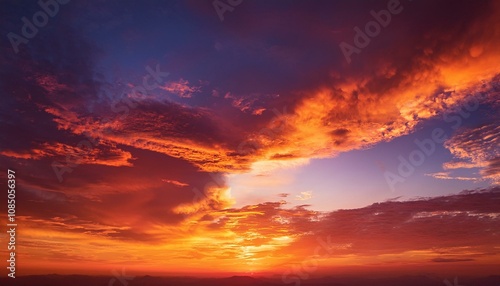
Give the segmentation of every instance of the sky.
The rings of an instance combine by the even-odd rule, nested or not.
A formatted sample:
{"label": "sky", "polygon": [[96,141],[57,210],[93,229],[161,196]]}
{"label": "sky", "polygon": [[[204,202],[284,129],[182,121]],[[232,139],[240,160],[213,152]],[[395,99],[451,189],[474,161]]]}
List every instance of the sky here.
{"label": "sky", "polygon": [[[0,101],[0,159],[2,183],[7,181],[7,169],[16,171],[16,202],[18,275],[43,274],[108,274],[123,268],[137,275],[275,275],[288,284],[310,277],[340,273],[396,273],[499,274],[500,190],[499,108],[500,104],[500,3],[496,1],[285,1],[80,1],[1,1]],[[2,257],[9,257],[7,234],[0,237]],[[2,203],[1,219],[7,221],[7,203]]]}

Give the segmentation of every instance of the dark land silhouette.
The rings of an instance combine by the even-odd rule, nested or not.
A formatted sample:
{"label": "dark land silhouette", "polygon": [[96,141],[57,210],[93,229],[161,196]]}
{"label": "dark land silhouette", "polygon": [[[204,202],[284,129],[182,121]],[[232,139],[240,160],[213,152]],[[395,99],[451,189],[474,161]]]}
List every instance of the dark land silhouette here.
{"label": "dark land silhouette", "polygon": [[[0,285],[45,286],[196,286],[266,286],[289,285],[299,285],[295,283],[290,283],[286,284],[279,278],[272,278],[241,276],[235,276],[224,278],[169,277],[137,276],[132,279],[120,281],[119,277],[105,276],[65,275],[34,275],[30,276],[21,276],[14,279],[10,278],[0,278]],[[458,277],[457,284],[455,284],[454,277],[448,277],[448,284],[444,278],[420,275],[422,276],[403,276],[387,278],[353,277],[328,277],[300,280],[300,286],[318,286],[322,285],[337,286],[451,286],[500,286],[500,275],[481,277]]]}

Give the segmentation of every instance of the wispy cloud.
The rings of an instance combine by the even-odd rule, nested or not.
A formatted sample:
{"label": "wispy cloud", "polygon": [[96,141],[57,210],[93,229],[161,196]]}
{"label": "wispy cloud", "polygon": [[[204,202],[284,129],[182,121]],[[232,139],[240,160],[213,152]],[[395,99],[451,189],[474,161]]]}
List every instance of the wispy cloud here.
{"label": "wispy cloud", "polygon": [[194,93],[200,92],[202,86],[198,86],[190,85],[189,81],[181,78],[177,81],[170,81],[168,82],[164,85],[160,87],[162,89],[168,92],[176,95],[182,98],[191,98]]}
{"label": "wispy cloud", "polygon": [[[445,142],[444,146],[449,150],[456,159],[453,161],[444,163],[442,167],[446,170],[464,168],[479,168],[483,178],[490,179],[494,182],[498,183],[500,179],[500,175],[498,165],[500,158],[500,151],[498,147],[500,144],[500,127],[495,123],[491,123],[474,128],[468,128],[461,130]],[[436,178],[441,178],[445,179],[449,178],[449,172],[441,173],[434,174]]]}

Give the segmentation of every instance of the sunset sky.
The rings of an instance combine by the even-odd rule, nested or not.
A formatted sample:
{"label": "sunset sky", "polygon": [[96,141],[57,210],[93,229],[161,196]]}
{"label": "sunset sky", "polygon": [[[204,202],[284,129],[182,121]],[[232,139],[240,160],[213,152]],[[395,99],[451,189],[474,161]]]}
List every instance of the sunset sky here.
{"label": "sunset sky", "polygon": [[[35,1],[1,1],[1,43],[0,161],[2,184],[7,181],[7,169],[16,170],[17,263],[17,275],[42,274],[107,274],[123,268],[135,275],[273,275],[288,280],[341,273],[391,273],[498,274],[500,267],[500,95],[500,1],[405,0],[355,1],[256,1],[244,0],[186,1],[48,1],[50,18],[34,32],[22,25],[42,20],[33,15],[45,9]],[[7,237],[2,230],[0,254],[8,258]],[[4,229],[8,205],[2,203],[0,215]]]}

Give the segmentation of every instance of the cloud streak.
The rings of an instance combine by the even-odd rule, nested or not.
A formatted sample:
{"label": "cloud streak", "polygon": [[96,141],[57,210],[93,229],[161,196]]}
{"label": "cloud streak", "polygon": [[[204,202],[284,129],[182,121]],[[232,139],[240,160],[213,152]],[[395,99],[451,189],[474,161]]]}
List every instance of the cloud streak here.
{"label": "cloud streak", "polygon": [[[454,265],[486,265],[489,270],[498,266],[498,188],[441,197],[379,203],[365,207],[324,212],[315,211],[312,202],[321,196],[314,185],[280,190],[279,201],[243,202],[235,208],[234,194],[243,189],[228,185],[227,177],[245,173],[252,176],[246,187],[277,186],[291,180],[271,176],[272,171],[296,171],[317,159],[332,158],[344,153],[371,148],[418,132],[423,126],[470,99],[493,109],[498,107],[500,46],[500,5],[497,1],[465,2],[405,1],[405,14],[398,17],[348,65],[337,44],[352,37],[352,27],[364,23],[371,10],[386,8],[386,0],[362,3],[321,1],[314,4],[298,2],[281,3],[265,1],[241,6],[224,25],[213,21],[213,5],[195,1],[162,3],[147,1],[139,6],[117,1],[104,3],[71,3],[38,37],[22,47],[17,54],[0,53],[4,68],[0,72],[0,123],[8,136],[0,138],[0,164],[20,170],[19,219],[23,226],[20,255],[30,269],[94,270],[103,265],[120,265],[126,262],[138,271],[170,268],[188,273],[219,268],[239,272],[270,269],[278,271],[309,257],[318,237],[327,238],[329,256],[319,262],[329,270],[341,265],[390,267],[395,260],[410,266],[450,262]],[[470,181],[499,181],[498,118],[493,116],[479,123],[473,121],[457,130],[443,145],[454,158],[442,166],[444,171],[429,170],[428,175],[438,179]],[[167,66],[172,79],[142,93],[129,93],[154,76],[143,72],[149,66]],[[15,28],[24,10],[9,2],[0,13],[6,24],[1,30],[4,35]],[[54,161],[81,166],[69,173],[62,184],[57,181],[50,166]],[[477,169],[481,178],[459,174],[460,169]],[[0,43],[2,51],[11,51],[8,43]]]}

